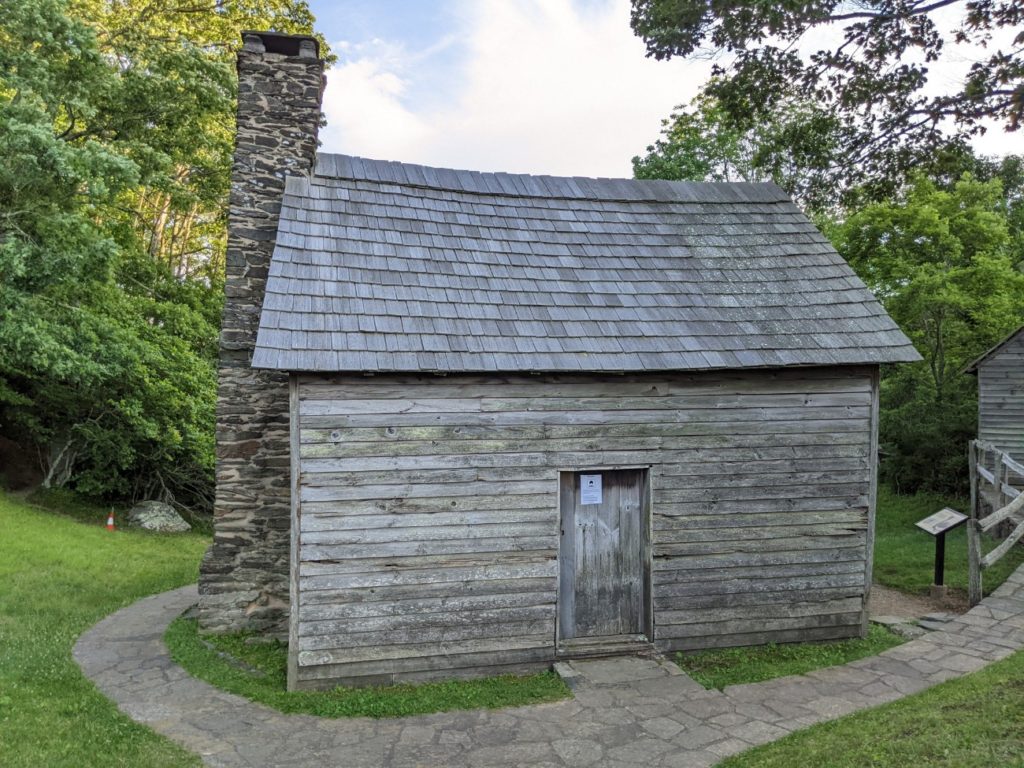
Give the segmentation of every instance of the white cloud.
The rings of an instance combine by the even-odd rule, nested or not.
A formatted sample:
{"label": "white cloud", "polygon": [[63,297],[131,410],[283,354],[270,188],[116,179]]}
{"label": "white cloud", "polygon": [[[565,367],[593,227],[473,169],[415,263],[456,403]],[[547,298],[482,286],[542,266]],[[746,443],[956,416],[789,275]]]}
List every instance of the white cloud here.
{"label": "white cloud", "polygon": [[[704,60],[659,62],[645,57],[643,42],[629,28],[629,0],[452,0],[442,9],[455,25],[450,34],[419,51],[389,40],[345,41],[333,44],[343,60],[329,72],[324,108],[329,123],[321,133],[324,150],[446,167],[565,175],[630,176],[630,160],[657,137],[661,121],[679,104],[688,102],[707,78],[712,65]],[[980,48],[950,45],[942,60],[931,65],[931,91],[960,83],[970,61],[985,54]],[[1020,151],[1019,137],[994,126],[974,144],[986,155]],[[828,41],[818,35],[801,47],[817,48]],[[828,40],[841,38],[840,29],[822,31]]]}
{"label": "white cloud", "polygon": [[[1014,46],[1013,41],[1018,29],[1006,28],[994,30],[987,42],[958,42],[954,33],[963,25],[965,9],[960,3],[936,10],[931,16],[937,30],[944,40],[944,44],[936,60],[926,62],[923,50],[911,48],[904,53],[900,63],[924,65],[927,72],[927,82],[921,90],[922,96],[933,97],[961,92],[972,64],[985,61],[997,50],[1011,50]],[[972,143],[977,152],[984,155],[1003,155],[1022,152],[1020,133],[1005,131],[1003,120],[985,119],[981,124],[986,132],[973,138]],[[834,50],[843,43],[847,26],[837,24],[816,30],[802,39],[798,49],[805,58],[820,50]],[[951,133],[956,128],[951,119],[939,124]]]}
{"label": "white cloud", "polygon": [[320,132],[324,150],[389,159],[389,153],[423,142],[429,131],[421,118],[403,105],[408,85],[401,75],[407,55],[402,48],[388,45],[377,39],[361,46],[345,42],[334,46],[346,60],[344,64],[333,68],[329,71],[323,107],[328,126]]}
{"label": "white cloud", "polygon": [[657,136],[661,121],[676,105],[690,100],[710,69],[708,62],[658,62],[645,58],[643,44],[629,29],[629,0],[609,0],[579,5],[567,0],[463,0],[455,10],[462,27],[454,36],[465,48],[441,101],[413,90],[426,81],[420,68],[430,67],[432,50],[417,53],[379,41],[343,49],[343,62],[330,71],[324,103],[329,125],[322,134],[324,150],[450,167],[568,175],[630,176],[630,160]]}

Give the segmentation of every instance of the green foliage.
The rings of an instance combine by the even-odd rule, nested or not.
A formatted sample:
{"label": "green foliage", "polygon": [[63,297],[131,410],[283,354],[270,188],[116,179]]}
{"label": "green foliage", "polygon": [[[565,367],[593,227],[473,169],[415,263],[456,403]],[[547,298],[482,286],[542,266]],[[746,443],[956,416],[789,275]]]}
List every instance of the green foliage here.
{"label": "green foliage", "polygon": [[[922,492],[911,495],[900,495],[885,487],[880,487],[878,495],[874,560],[874,579],[881,584],[912,594],[926,594],[933,580],[934,564],[934,538],[916,527],[915,523],[947,506],[966,513],[968,509],[968,500],[935,493]],[[966,532],[962,526],[946,535],[945,583],[951,591],[965,595],[968,583]],[[1024,563],[1024,547],[1015,547],[995,565],[984,572],[983,584],[986,595],[1000,586],[1011,573]],[[998,540],[982,536],[983,549],[987,552],[999,544]]]}
{"label": "green foliage", "polygon": [[303,0],[263,0],[209,4],[154,4],[140,0],[24,0],[6,9],[0,20],[0,280],[0,430],[37,458],[47,486],[68,486],[82,493],[109,498],[159,497],[207,510],[212,500],[216,348],[221,306],[227,196],[230,172],[235,86],[233,56],[243,28],[274,28],[288,32],[310,31],[313,19]]}
{"label": "green foliage", "polygon": [[195,581],[199,560],[209,540],[196,535],[164,536],[134,531],[108,532],[98,525],[87,525],[40,511],[0,493],[0,739],[0,763],[9,768],[104,766],[199,766],[197,758],[119,712],[82,674],[71,656],[71,648],[80,633],[110,613],[142,597]]}
{"label": "green foliage", "polygon": [[871,625],[867,637],[838,641],[815,643],[771,644],[763,646],[708,650],[690,654],[676,653],[676,663],[689,675],[706,688],[721,689],[727,686],[760,682],[784,676],[804,674],[817,669],[843,664],[880,653],[887,649],[901,644],[904,640],[880,626]]}
{"label": "green foliage", "polygon": [[773,181],[810,209],[825,209],[836,199],[834,182],[827,170],[839,167],[838,138],[841,128],[835,117],[812,104],[792,102],[780,107],[771,120],[756,120],[751,115],[737,116],[729,113],[718,99],[704,91],[691,102],[689,109],[681,107],[662,123],[662,137],[648,147],[646,156],[632,158],[635,178],[707,181]]}
{"label": "green foliage", "polygon": [[496,708],[541,703],[566,698],[571,695],[559,676],[551,671],[525,676],[506,675],[474,680],[455,680],[426,684],[359,688],[339,687],[329,691],[286,692],[287,645],[276,642],[255,642],[246,634],[199,636],[196,621],[180,618],[172,622],[165,635],[165,641],[174,660],[195,676],[223,689],[287,713],[302,713],[325,717],[397,717],[458,709]]}
{"label": "green foliage", "polygon": [[[760,0],[632,0],[631,28],[646,42],[648,55],[658,58],[716,56],[715,78],[705,90],[733,120],[772,123],[794,102],[814,104],[838,123],[842,164],[823,170],[838,182],[837,192],[871,183],[885,196],[899,187],[908,172],[943,148],[960,146],[969,136],[982,134],[992,122],[1014,131],[1024,115],[1024,35],[1019,34],[1024,18],[1024,6],[1016,0],[960,3],[923,0],[874,0],[862,3],[841,3],[834,0],[767,2]],[[969,56],[963,77],[933,78],[937,62],[958,64]],[[1016,35],[1015,41],[1006,45],[994,44]]]}
{"label": "green foliage", "polygon": [[975,380],[963,374],[947,383],[939,398],[927,363],[916,363],[888,370],[881,383],[881,399],[883,406],[880,412],[881,460],[880,477],[898,491],[906,493],[928,490],[954,494],[963,492],[969,482],[966,449],[969,441],[977,437],[977,390]]}
{"label": "green foliage", "polygon": [[720,768],[904,768],[908,766],[927,766],[931,768],[992,768],[1024,765],[1024,742],[1021,738],[1021,714],[1024,710],[1024,650],[971,675],[941,684],[911,697],[797,732],[778,741],[749,751],[720,763]]}
{"label": "green foliage", "polygon": [[924,488],[953,492],[966,487],[966,443],[975,433],[976,406],[975,381],[961,373],[965,364],[1024,322],[1024,277],[1016,266],[1007,217],[1006,200],[999,178],[982,183],[967,174],[946,189],[919,175],[893,202],[870,203],[828,232],[835,246],[873,291],[925,358],[921,363],[898,366],[884,375],[882,394],[881,442],[884,454],[883,475],[898,488],[911,492]]}

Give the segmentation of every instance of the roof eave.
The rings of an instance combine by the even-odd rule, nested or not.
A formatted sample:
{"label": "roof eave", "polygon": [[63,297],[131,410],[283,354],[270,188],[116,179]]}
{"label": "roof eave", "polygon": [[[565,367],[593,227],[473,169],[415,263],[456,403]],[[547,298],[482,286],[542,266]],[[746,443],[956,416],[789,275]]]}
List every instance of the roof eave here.
{"label": "roof eave", "polygon": [[459,369],[455,370],[418,368],[390,368],[366,369],[323,368],[281,366],[260,361],[258,352],[254,357],[251,367],[260,370],[275,370],[295,374],[318,375],[343,374],[366,376],[381,375],[423,375],[446,376],[464,375],[473,376],[500,375],[606,375],[610,376],[676,374],[720,373],[724,371],[768,371],[802,369],[847,368],[918,362],[924,358],[911,347],[912,352],[900,358],[868,359],[850,362],[834,363],[811,362],[805,363],[734,366],[723,366],[696,368],[589,369],[547,368],[508,370],[484,369]]}
{"label": "roof eave", "polygon": [[1009,343],[1019,334],[1024,331],[1024,325],[1021,325],[1006,336],[996,344],[991,347],[981,355],[961,369],[960,373],[976,375],[980,366],[989,358],[996,354]]}

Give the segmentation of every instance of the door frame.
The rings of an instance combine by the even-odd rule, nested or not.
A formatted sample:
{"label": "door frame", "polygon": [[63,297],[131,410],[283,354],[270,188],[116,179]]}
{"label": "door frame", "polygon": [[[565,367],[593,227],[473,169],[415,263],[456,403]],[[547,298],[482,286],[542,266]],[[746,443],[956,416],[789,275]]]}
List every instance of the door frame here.
{"label": "door frame", "polygon": [[[567,507],[575,503],[575,478],[581,474],[596,474],[614,471],[641,471],[640,512],[642,583],[643,598],[641,624],[642,633],[650,644],[654,639],[654,619],[652,583],[653,561],[652,543],[653,537],[653,524],[651,483],[652,465],[607,465],[557,469],[558,498],[558,536],[555,632],[555,643],[558,648],[564,641],[575,639],[563,637],[565,617],[572,615],[575,602],[575,589],[567,589],[568,574],[573,574],[575,535],[566,536],[564,523]],[[593,642],[599,642],[600,638],[593,638]]]}

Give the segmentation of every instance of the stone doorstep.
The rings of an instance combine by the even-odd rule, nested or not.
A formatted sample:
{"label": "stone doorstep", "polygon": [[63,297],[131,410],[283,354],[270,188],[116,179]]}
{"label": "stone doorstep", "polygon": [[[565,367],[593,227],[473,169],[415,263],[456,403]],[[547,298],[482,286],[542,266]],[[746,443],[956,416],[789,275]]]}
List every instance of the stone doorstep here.
{"label": "stone doorstep", "polygon": [[571,688],[582,683],[597,687],[618,685],[656,678],[663,678],[683,675],[682,671],[673,663],[662,657],[621,656],[586,660],[560,661],[554,664],[554,670]]}
{"label": "stone doorstep", "polygon": [[927,627],[918,624],[916,619],[895,616],[883,615],[869,617],[870,622],[887,628],[894,634],[909,640],[913,640],[926,634]]}

